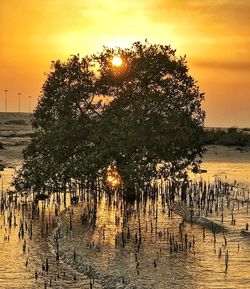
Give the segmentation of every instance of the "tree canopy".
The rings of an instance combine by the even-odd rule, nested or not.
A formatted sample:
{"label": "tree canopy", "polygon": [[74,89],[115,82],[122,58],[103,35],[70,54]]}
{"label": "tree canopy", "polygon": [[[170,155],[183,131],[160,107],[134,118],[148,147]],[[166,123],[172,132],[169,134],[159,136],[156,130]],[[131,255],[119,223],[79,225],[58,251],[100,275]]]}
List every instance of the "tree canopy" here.
{"label": "tree canopy", "polygon": [[[52,63],[51,70],[43,86],[41,96],[34,114],[34,120],[33,124],[36,129],[36,133],[33,137],[30,145],[25,149],[23,165],[15,180],[16,189],[23,190],[33,187],[37,190],[47,189],[51,191],[56,191],[64,189],[70,181],[74,180],[82,183],[93,182],[97,179],[104,179],[107,168],[114,165],[120,176],[123,187],[128,190],[132,190],[135,185],[141,187],[157,178],[172,178],[185,176],[187,169],[198,170],[201,156],[203,149],[202,143],[204,112],[201,107],[201,103],[204,97],[195,81],[189,73],[185,57],[177,57],[175,51],[170,46],[136,42],[130,48],[122,49],[112,49],[104,47],[100,53],[80,59],[79,55],[73,56],[65,62],[57,61]],[[120,66],[112,65],[112,59],[118,55],[122,61]]]}

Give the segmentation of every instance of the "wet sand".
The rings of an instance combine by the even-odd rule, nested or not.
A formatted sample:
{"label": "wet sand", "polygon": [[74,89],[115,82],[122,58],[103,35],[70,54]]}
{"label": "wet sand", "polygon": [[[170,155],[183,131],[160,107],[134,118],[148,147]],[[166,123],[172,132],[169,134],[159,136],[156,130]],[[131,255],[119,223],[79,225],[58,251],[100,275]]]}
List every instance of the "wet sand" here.
{"label": "wet sand", "polygon": [[250,163],[250,148],[248,147],[232,147],[209,145],[211,146],[206,146],[207,151],[204,155],[203,160],[204,163],[216,162],[233,163],[235,162],[240,163]]}

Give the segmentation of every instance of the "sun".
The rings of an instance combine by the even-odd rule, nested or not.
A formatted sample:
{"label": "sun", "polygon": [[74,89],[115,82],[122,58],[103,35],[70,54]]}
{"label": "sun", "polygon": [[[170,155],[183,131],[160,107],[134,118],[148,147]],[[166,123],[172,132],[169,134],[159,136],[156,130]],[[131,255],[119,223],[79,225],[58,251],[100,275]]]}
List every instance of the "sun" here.
{"label": "sun", "polygon": [[113,66],[117,66],[117,67],[121,66],[123,62],[121,58],[122,57],[116,56],[114,56],[112,60],[112,64]]}

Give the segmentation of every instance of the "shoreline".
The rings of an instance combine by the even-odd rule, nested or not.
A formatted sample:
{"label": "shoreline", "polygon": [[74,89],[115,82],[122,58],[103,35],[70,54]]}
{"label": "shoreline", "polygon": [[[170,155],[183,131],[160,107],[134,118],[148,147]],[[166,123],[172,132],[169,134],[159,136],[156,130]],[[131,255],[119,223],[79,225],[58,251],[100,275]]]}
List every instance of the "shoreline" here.
{"label": "shoreline", "polygon": [[204,153],[203,158],[203,163],[219,162],[230,163],[250,163],[250,148],[248,147],[244,147],[244,148],[236,146],[229,147],[225,146],[215,145],[210,145],[205,147],[207,151]]}
{"label": "shoreline", "polygon": [[[243,147],[245,148],[234,146],[230,147],[217,145],[210,145],[205,147],[206,151],[203,156],[201,165],[214,162],[217,163],[250,163],[250,147]],[[0,164],[5,166],[7,168],[12,168],[18,166],[22,161],[22,150],[26,147],[29,142],[29,138],[21,139],[17,141],[15,137],[12,142],[8,136],[8,142],[2,141],[5,148],[0,150]],[[0,132],[0,139],[4,139],[2,138]]]}

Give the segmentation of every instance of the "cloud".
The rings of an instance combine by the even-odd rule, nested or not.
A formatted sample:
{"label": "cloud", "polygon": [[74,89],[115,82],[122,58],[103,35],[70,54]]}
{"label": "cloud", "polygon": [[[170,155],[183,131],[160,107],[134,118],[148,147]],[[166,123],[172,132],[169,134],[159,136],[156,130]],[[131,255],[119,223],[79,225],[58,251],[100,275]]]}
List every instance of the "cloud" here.
{"label": "cloud", "polygon": [[241,61],[236,61],[234,60],[230,62],[228,61],[218,61],[210,60],[212,61],[206,60],[196,60],[192,62],[192,65],[196,66],[196,67],[205,69],[222,70],[242,71],[246,71],[250,72],[250,61],[245,61],[247,62]]}
{"label": "cloud", "polygon": [[223,32],[229,35],[249,35],[250,27],[250,1],[248,0],[194,0],[155,0],[150,2],[150,8],[147,15],[155,21],[162,22],[175,22],[177,27],[185,24],[189,28],[191,27],[193,31],[214,35],[219,36]]}

